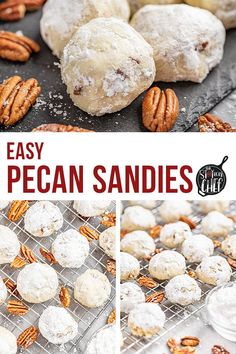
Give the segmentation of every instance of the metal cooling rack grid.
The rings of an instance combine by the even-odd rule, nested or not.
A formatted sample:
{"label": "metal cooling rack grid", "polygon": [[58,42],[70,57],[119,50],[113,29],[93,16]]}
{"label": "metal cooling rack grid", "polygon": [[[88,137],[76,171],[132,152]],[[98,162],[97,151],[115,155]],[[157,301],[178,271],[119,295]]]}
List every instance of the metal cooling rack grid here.
{"label": "metal cooling rack grid", "polygon": [[[199,311],[205,307],[205,299],[207,295],[214,287],[197,280],[197,281],[201,288],[202,292],[201,300],[197,303],[186,307],[174,304],[172,304],[167,300],[162,301],[160,305],[166,316],[166,322],[164,327],[158,335],[148,340],[138,338],[132,335],[129,330],[127,324],[128,315],[121,316],[121,328],[124,341],[124,345],[121,350],[121,353],[131,354],[132,353],[141,353],[155,343],[157,346],[157,350],[161,339],[172,330],[174,329],[178,330],[178,327],[182,325],[184,321],[196,314]],[[194,201],[192,204],[193,208],[193,213],[190,217],[197,225],[197,226],[193,233],[200,233],[200,221],[205,216],[198,212],[197,205]],[[156,291],[163,291],[168,282],[167,280],[158,284],[156,288],[149,290],[143,287],[142,288],[146,296],[151,294]],[[148,268],[148,262],[142,261],[140,264],[141,268],[140,275],[149,275]],[[226,214],[236,216],[236,201],[230,202],[230,209]],[[157,224],[161,224],[161,220],[158,211],[158,207],[152,211],[157,219]],[[187,272],[190,270],[195,270],[198,264],[196,263],[187,263]],[[227,258],[219,249],[216,249],[214,255],[220,255]],[[236,281],[236,270],[233,269],[231,280]],[[168,249],[159,242],[156,242],[156,247]]]}
{"label": "metal cooling rack grid", "polygon": [[[83,353],[87,344],[93,333],[101,327],[106,324],[107,318],[109,314],[115,307],[115,277],[106,271],[106,262],[108,258],[99,246],[97,240],[90,243],[90,252],[83,266],[78,269],[67,269],[57,265],[52,266],[57,272],[59,278],[60,286],[65,285],[68,287],[71,293],[71,305],[68,310],[78,323],[79,331],[78,336],[72,341],[63,346],[57,346],[50,343],[40,335],[38,339],[33,346],[26,350],[19,350],[19,353],[43,354],[74,353]],[[86,308],[73,299],[73,285],[77,277],[89,268],[95,268],[106,274],[111,283],[112,289],[110,298],[103,308],[93,309]],[[42,304],[29,304],[30,311],[25,316],[17,317],[10,315],[6,310],[6,305],[0,306],[0,324],[7,328],[17,336],[25,329],[31,325],[37,326],[39,317],[45,308],[51,305],[60,305],[59,297]],[[32,249],[40,262],[47,263],[38,250],[43,247],[49,250],[55,237],[36,238],[32,236],[24,230],[24,223],[22,218],[16,223],[9,221],[7,215],[8,208],[4,212],[0,212],[0,224],[7,226],[17,234],[19,241]],[[87,225],[100,233],[106,228],[100,224],[101,217],[84,218],[80,216],[72,209],[71,202],[63,202],[59,201],[54,203],[60,208],[64,218],[63,227],[56,233],[58,234],[70,228],[78,229],[81,225]],[[12,268],[8,264],[0,266],[0,276],[9,278],[16,282],[19,271]],[[110,206],[108,212],[116,212],[115,202],[111,202]],[[14,297],[14,295],[9,295],[7,300]]]}

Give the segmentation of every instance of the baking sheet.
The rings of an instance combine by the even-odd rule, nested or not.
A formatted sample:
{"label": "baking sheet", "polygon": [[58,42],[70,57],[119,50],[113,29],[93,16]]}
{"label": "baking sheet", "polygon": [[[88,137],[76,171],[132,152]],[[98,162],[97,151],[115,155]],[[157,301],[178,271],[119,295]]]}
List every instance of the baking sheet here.
{"label": "baking sheet", "polygon": [[[39,82],[42,87],[42,93],[35,107],[29,112],[25,118],[13,127],[9,128],[0,127],[0,131],[23,132],[27,132],[40,125],[46,123],[58,123],[75,125],[101,132],[143,132],[147,130],[142,126],[141,115],[141,104],[144,94],[139,97],[128,107],[120,112],[98,118],[91,117],[86,113],[75,107],[66,92],[66,86],[61,82],[60,70],[58,66],[58,60],[44,43],[40,37],[39,22],[41,15],[41,10],[33,13],[28,13],[24,19],[18,22],[12,23],[0,23],[0,29],[14,31],[20,31],[38,41],[41,46],[41,51],[38,55],[34,55],[29,62],[22,64],[9,62],[0,60],[0,80],[2,81],[9,76],[17,74],[26,79],[30,77],[35,77]],[[201,84],[196,84],[188,82],[172,84],[167,84],[157,83],[161,88],[172,87],[176,92],[180,100],[180,105],[181,109],[180,116],[172,131],[186,131],[195,123],[199,115],[207,112],[232,91],[236,86],[236,29],[228,31],[224,58],[220,65],[215,69],[211,73],[205,81]]]}
{"label": "baking sheet", "polygon": [[[64,268],[57,264],[51,266],[57,271],[60,287],[65,286],[69,289],[71,296],[71,304],[68,310],[77,322],[79,333],[73,340],[64,345],[53,345],[40,335],[35,343],[26,350],[20,350],[16,353],[47,354],[66,354],[70,353],[83,354],[87,344],[93,334],[107,323],[107,318],[115,306],[115,277],[106,271],[106,263],[109,258],[99,246],[97,240],[90,243],[90,252],[83,265],[78,269]],[[77,277],[89,268],[94,268],[105,274],[108,278],[111,284],[111,294],[109,299],[103,307],[91,309],[83,306],[76,301],[73,296],[74,283]],[[20,333],[31,325],[38,327],[39,315],[50,305],[57,306],[61,306],[58,296],[44,303],[38,304],[30,304],[24,301],[29,308],[29,312],[24,316],[14,316],[8,313],[6,309],[6,304],[9,299],[16,298],[8,292],[8,298],[0,308],[0,325],[8,329],[18,337]],[[21,244],[24,244],[31,248],[40,262],[48,264],[39,252],[40,246],[50,251],[53,240],[55,240],[55,234],[50,237],[38,238],[34,237],[24,230],[24,222],[22,217],[17,223],[9,221],[7,217],[8,208],[0,213],[0,224],[8,227],[16,233]],[[78,230],[81,225],[88,225],[99,233],[106,229],[101,223],[101,217],[84,218],[78,215],[72,208],[72,202],[59,202],[54,202],[60,209],[63,215],[64,221],[62,228],[56,234],[58,234],[71,228]],[[3,278],[9,278],[15,282],[20,270],[11,268],[9,264],[0,265],[0,276]],[[107,211],[115,213],[115,203],[112,201]]]}

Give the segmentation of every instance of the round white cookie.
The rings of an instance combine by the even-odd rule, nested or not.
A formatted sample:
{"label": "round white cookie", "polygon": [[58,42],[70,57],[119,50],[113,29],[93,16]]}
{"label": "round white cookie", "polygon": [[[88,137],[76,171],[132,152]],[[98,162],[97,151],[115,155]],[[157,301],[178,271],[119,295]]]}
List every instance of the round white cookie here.
{"label": "round white cookie", "polygon": [[77,212],[80,215],[84,217],[91,217],[98,216],[104,213],[109,206],[111,202],[112,201],[99,201],[101,200],[94,201],[90,201],[82,200],[80,201],[74,201],[73,206],[73,207]]}
{"label": "round white cookie", "polygon": [[32,205],[27,211],[24,218],[25,230],[34,236],[39,237],[44,237],[52,235],[53,233],[57,231],[62,227],[63,223],[63,216],[59,208],[54,204],[48,201],[39,201]]}
{"label": "round white cookie", "polygon": [[120,285],[120,308],[122,313],[126,313],[127,314],[137,305],[141,303],[145,303],[145,296],[142,290],[138,285],[131,282],[126,282]]}
{"label": "round white cookie", "polygon": [[132,201],[128,201],[128,203],[131,207],[132,206],[138,205],[143,207],[144,208],[149,209],[153,209],[157,207],[158,202],[153,200],[144,200],[146,201],[138,200],[134,200]]}
{"label": "round white cookie", "polygon": [[156,255],[150,260],[149,267],[149,273],[155,278],[156,278],[160,280],[165,280],[170,279],[178,275],[183,275],[186,269],[186,263],[184,257],[179,253],[175,251],[170,250],[166,250]]}
{"label": "round white cookie", "polygon": [[206,215],[202,220],[201,225],[201,229],[202,233],[212,238],[214,238],[227,237],[229,234],[233,229],[234,224],[232,220],[218,211],[212,211]]}
{"label": "round white cookie", "polygon": [[97,1],[91,0],[72,0],[68,1],[60,0],[48,0],[43,9],[43,13],[40,24],[41,34],[44,40],[56,56],[60,57],[64,48],[76,30],[81,26],[87,23],[91,20],[98,17],[118,17],[127,21],[130,15],[130,9],[127,0],[122,0],[118,2],[115,0],[101,0]]}
{"label": "round white cookie", "polygon": [[57,236],[55,240],[52,245],[52,252],[55,257],[57,261],[62,267],[69,268],[79,268],[84,264],[85,260],[89,253],[89,243],[86,237],[82,235],[77,231],[73,229],[70,229]]}
{"label": "round white cookie", "polygon": [[188,275],[184,274],[186,275],[179,275],[171,279],[165,288],[165,293],[167,298],[171,303],[178,304],[183,306],[187,306],[195,302],[200,300],[201,296],[201,290],[196,281]]}
{"label": "round white cookie", "polygon": [[3,281],[1,277],[0,278],[0,305],[2,305],[6,299],[8,294],[7,292],[7,288]]}
{"label": "round white cookie", "polygon": [[124,280],[129,280],[137,278],[140,272],[140,266],[139,262],[135,257],[130,254],[125,252],[121,252],[120,255],[120,266],[121,280],[126,281]]}
{"label": "round white cookie", "polygon": [[225,29],[221,21],[208,11],[182,4],[177,5],[170,5],[166,6],[158,5],[148,5],[139,10],[134,16],[131,23],[136,30],[143,35],[144,39],[151,45],[154,51],[154,58],[156,66],[156,81],[174,82],[179,81],[191,81],[201,83],[215,66],[219,64],[222,59],[226,34]]}
{"label": "round white cookie", "polygon": [[146,231],[138,230],[126,234],[123,238],[120,243],[121,250],[128,253],[132,255],[136,258],[139,259],[143,259],[150,255],[154,252],[156,247],[153,239]]}
{"label": "round white cookie", "polygon": [[226,283],[229,282],[232,274],[232,270],[227,261],[223,257],[219,256],[210,256],[212,257],[207,257],[203,259],[201,263],[198,266],[196,270],[197,277],[203,282],[212,285],[221,285]]}
{"label": "round white cookie", "polygon": [[74,295],[75,299],[85,306],[90,308],[94,308],[102,306],[106,303],[109,298],[111,291],[111,285],[107,277],[99,271],[95,269],[88,269],[81,275],[77,279],[75,283]]}
{"label": "round white cookie", "polygon": [[207,214],[212,211],[217,211],[222,212],[226,211],[229,207],[230,206],[230,202],[229,201],[219,200],[204,200],[198,202],[199,208],[202,213]]}
{"label": "round white cookie", "polygon": [[117,353],[116,346],[116,335],[117,337],[116,329],[115,325],[108,325],[106,326],[105,326],[94,334],[89,342],[85,351],[85,354],[115,354]]}
{"label": "round white cookie", "polygon": [[126,208],[121,218],[121,225],[122,229],[129,231],[142,230],[146,230],[155,226],[156,222],[155,221],[155,217],[151,211],[140,206],[132,206]]}
{"label": "round white cookie", "polygon": [[98,18],[81,27],[73,36],[63,52],[61,63],[62,78],[67,87],[67,91],[76,106],[93,116],[101,116],[107,113],[118,112],[132,103],[140,94],[151,86],[154,80],[155,74],[155,65],[153,57],[153,51],[150,45],[128,24],[120,20],[113,18]]}
{"label": "round white cookie", "polygon": [[139,337],[144,337],[149,338],[160,332],[160,331],[164,326],[165,320],[166,318],[164,313],[159,305],[155,303],[143,303],[145,304],[140,304],[135,307],[129,314],[128,319],[128,326],[132,334]]}
{"label": "round white cookie", "polygon": [[152,4],[153,5],[162,4],[160,5],[171,4],[175,4],[180,3],[183,1],[181,0],[129,0],[131,8],[131,12],[132,14],[139,10],[141,8],[145,6],[146,5]]}
{"label": "round white cookie", "polygon": [[65,308],[53,306],[49,306],[49,307],[45,309],[39,319],[39,330],[43,337],[47,339],[50,343],[57,344],[64,344],[74,339],[78,333],[78,325],[77,323],[70,314]]}
{"label": "round white cookie", "polygon": [[225,255],[229,256],[231,258],[236,260],[236,235],[231,235],[233,236],[230,236],[223,241],[221,247]]}
{"label": "round white cookie", "polygon": [[0,353],[3,354],[16,354],[17,352],[17,340],[14,334],[12,333],[7,329],[1,326],[0,327]]}
{"label": "round white cookie", "polygon": [[4,209],[9,205],[10,201],[2,200],[0,200],[0,210],[3,210]]}
{"label": "round white cookie", "polygon": [[182,253],[189,263],[190,262],[201,262],[205,256],[206,257],[213,255],[214,251],[214,245],[212,240],[204,235],[199,234],[191,237],[184,241],[182,245]]}
{"label": "round white cookie", "polygon": [[46,264],[36,263],[31,263],[33,264],[26,265],[20,272],[17,278],[17,289],[23,299],[30,303],[41,303],[49,300],[53,298],[57,293],[58,288],[59,284],[57,274],[55,270],[50,266]]}
{"label": "round white cookie", "polygon": [[159,212],[162,219],[165,223],[170,223],[177,222],[180,218],[182,216],[189,216],[192,211],[190,202],[178,200],[174,200],[172,201],[164,201],[159,208]]}
{"label": "round white cookie", "polygon": [[116,227],[114,226],[112,227],[111,227],[102,232],[99,237],[99,244],[106,254],[113,259],[116,259]]}
{"label": "round white cookie", "polygon": [[185,2],[191,5],[206,9],[210,11],[216,15],[224,24],[227,29],[236,27],[236,0],[185,0]]}
{"label": "round white cookie", "polygon": [[18,254],[20,250],[20,244],[18,240],[17,236],[14,231],[13,231],[7,227],[2,225],[0,225],[0,264],[11,263]]}
{"label": "round white cookie", "polygon": [[183,222],[179,221],[180,222],[172,223],[164,225],[160,232],[160,241],[167,247],[172,248],[176,248],[182,245],[182,244],[186,239],[191,238],[192,234],[191,230],[188,224],[187,224]]}

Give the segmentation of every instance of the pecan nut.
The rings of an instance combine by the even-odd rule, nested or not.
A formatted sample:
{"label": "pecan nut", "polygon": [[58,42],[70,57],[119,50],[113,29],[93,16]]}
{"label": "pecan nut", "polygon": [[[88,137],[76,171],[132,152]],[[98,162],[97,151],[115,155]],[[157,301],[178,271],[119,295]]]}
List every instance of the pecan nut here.
{"label": "pecan nut", "polygon": [[108,324],[111,324],[115,322],[116,320],[116,309],[114,309],[109,315],[107,321]]}
{"label": "pecan nut", "polygon": [[22,201],[16,200],[11,203],[10,208],[8,214],[8,219],[14,222],[18,221],[24,214],[26,212],[29,207],[29,205],[28,201]]}
{"label": "pecan nut", "polygon": [[105,213],[102,217],[102,219],[101,224],[106,227],[108,227],[108,228],[116,225],[116,214],[114,213]]}
{"label": "pecan nut", "polygon": [[51,252],[46,250],[47,249],[41,248],[39,249],[41,250],[39,250],[44,259],[45,259],[49,262],[53,264],[54,264],[58,263],[56,259],[55,258],[55,257]]}
{"label": "pecan nut", "polygon": [[39,334],[39,330],[35,327],[33,326],[31,326],[28,328],[20,334],[17,340],[17,345],[25,349],[29,348],[37,339]]}
{"label": "pecan nut", "polygon": [[222,119],[215,115],[208,113],[203,116],[200,116],[198,120],[198,125],[200,133],[201,132],[235,132],[236,130],[235,128],[231,128],[233,127],[228,123],[223,121]]}
{"label": "pecan nut", "polygon": [[153,227],[152,227],[149,232],[150,236],[155,239],[159,237],[160,235],[160,234],[162,227],[161,225],[157,225]]}
{"label": "pecan nut", "polygon": [[214,248],[221,248],[222,243],[221,242],[217,240],[213,240]]}
{"label": "pecan nut", "polygon": [[26,7],[23,3],[16,0],[9,0],[11,1],[6,1],[0,4],[0,20],[5,21],[17,21],[21,19],[25,16],[26,8]]}
{"label": "pecan nut", "polygon": [[26,261],[20,257],[18,256],[17,255],[10,265],[11,268],[19,269],[25,266],[26,265]]}
{"label": "pecan nut", "polygon": [[31,53],[35,52],[36,53],[40,52],[40,48],[38,44],[29,38],[12,32],[0,31],[0,58],[5,59],[12,61],[27,62],[30,57]]}
{"label": "pecan nut", "polygon": [[200,342],[199,338],[191,336],[185,336],[187,337],[183,337],[181,340],[181,345],[186,346],[195,347],[199,345],[200,343]]}
{"label": "pecan nut", "polygon": [[195,222],[188,217],[184,216],[181,216],[179,219],[179,221],[181,221],[189,225],[190,229],[195,229],[196,227],[196,226]]}
{"label": "pecan nut", "polygon": [[80,227],[79,231],[82,235],[86,237],[89,242],[94,240],[98,240],[99,239],[99,235],[96,231],[85,225],[84,225]]}
{"label": "pecan nut", "polygon": [[71,300],[70,294],[68,289],[66,287],[62,287],[60,291],[59,296],[61,302],[64,307],[67,308],[70,306]]}
{"label": "pecan nut", "polygon": [[163,292],[154,292],[154,293],[148,296],[147,296],[145,301],[148,302],[155,303],[159,303],[163,301],[165,297],[165,293]]}
{"label": "pecan nut", "polygon": [[151,278],[145,276],[141,276],[138,280],[138,284],[139,282],[140,286],[143,286],[147,288],[151,288],[151,289],[156,287],[158,285],[156,281],[155,281]]}
{"label": "pecan nut", "polygon": [[22,302],[18,300],[9,300],[7,304],[7,309],[10,314],[15,315],[21,316],[25,315],[28,311],[29,310],[27,306]]}
{"label": "pecan nut", "polygon": [[33,129],[33,132],[56,132],[54,133],[61,132],[93,132],[95,131],[85,129],[78,127],[69,125],[57,124],[53,123],[51,124],[45,124],[41,125],[38,127]]}
{"label": "pecan nut", "polygon": [[17,286],[15,282],[8,278],[4,278],[3,281],[10,293],[13,294],[18,297],[19,295],[18,291],[17,290]]}
{"label": "pecan nut", "polygon": [[116,276],[116,261],[110,259],[110,260],[107,261],[106,267],[107,271],[113,275],[114,276]]}
{"label": "pecan nut", "polygon": [[232,268],[236,269],[236,260],[231,259],[233,258],[228,257],[227,259],[228,263]]}
{"label": "pecan nut", "polygon": [[142,107],[143,115],[143,123],[145,127],[149,130],[153,132],[167,132],[171,130],[178,117],[179,113],[179,101],[175,93],[172,89],[167,89],[164,91],[157,87],[152,87],[147,93],[144,98]]}
{"label": "pecan nut", "polygon": [[20,120],[26,115],[30,108],[35,102],[41,91],[41,89],[38,84],[37,80],[32,78],[24,81],[18,76],[13,76],[3,82],[0,86],[0,124],[4,124],[5,126],[9,126],[13,125]]}
{"label": "pecan nut", "polygon": [[21,255],[30,263],[38,262],[37,261],[36,257],[33,252],[29,247],[25,245],[21,245]]}
{"label": "pecan nut", "polygon": [[212,349],[212,354],[230,354],[223,346],[219,345],[214,345]]}

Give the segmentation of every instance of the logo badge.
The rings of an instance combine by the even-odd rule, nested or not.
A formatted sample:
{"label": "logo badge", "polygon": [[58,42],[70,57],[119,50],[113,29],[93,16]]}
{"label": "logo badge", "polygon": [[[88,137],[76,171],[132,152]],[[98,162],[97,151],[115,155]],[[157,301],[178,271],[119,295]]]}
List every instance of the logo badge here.
{"label": "logo badge", "polygon": [[198,191],[199,195],[203,196],[214,195],[218,194],[225,188],[227,179],[224,171],[222,167],[224,163],[228,160],[228,156],[225,156],[221,164],[219,165],[209,164],[204,166],[199,170],[197,174],[196,181],[198,187]]}

